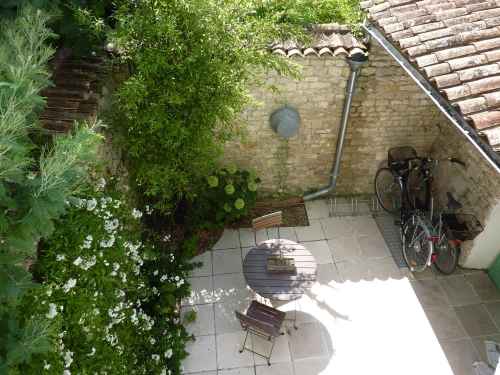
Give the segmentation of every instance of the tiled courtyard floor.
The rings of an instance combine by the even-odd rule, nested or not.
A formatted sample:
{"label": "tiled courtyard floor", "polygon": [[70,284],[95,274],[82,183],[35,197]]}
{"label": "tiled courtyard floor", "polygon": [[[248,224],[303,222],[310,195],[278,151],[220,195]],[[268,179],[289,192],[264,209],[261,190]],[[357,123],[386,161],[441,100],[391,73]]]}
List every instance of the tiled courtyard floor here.
{"label": "tiled courtyard floor", "polygon": [[[369,216],[329,218],[325,201],[316,201],[307,205],[310,227],[287,228],[281,231],[282,237],[303,243],[314,255],[318,264],[318,283],[298,303],[298,329],[278,338],[271,360],[272,364],[269,368],[262,359],[246,351],[240,354],[238,350],[244,336],[234,314],[234,310],[244,311],[254,296],[246,285],[242,270],[242,262],[249,249],[254,243],[252,232],[248,229],[226,230],[213,250],[200,256],[203,266],[195,271],[191,280],[193,291],[192,296],[183,303],[183,312],[195,309],[199,318],[187,327],[197,338],[187,347],[190,355],[183,363],[185,374],[214,375],[289,375],[316,375],[320,374],[351,375],[365,374],[402,375],[472,375],[472,362],[485,358],[483,342],[486,338],[500,341],[500,294],[484,272],[459,270],[455,275],[445,277],[431,270],[415,275],[396,267],[373,219]],[[285,311],[293,311],[297,305],[293,302],[278,307]],[[275,237],[274,233],[261,232],[258,241]],[[257,349],[269,343],[257,339],[251,343]]]}

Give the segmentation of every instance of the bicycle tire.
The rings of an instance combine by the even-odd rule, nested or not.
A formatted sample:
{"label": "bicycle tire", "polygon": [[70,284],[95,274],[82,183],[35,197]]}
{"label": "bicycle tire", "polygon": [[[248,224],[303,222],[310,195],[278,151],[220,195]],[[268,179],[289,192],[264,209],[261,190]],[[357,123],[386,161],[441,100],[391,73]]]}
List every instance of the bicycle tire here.
{"label": "bicycle tire", "polygon": [[448,275],[453,273],[457,267],[459,259],[460,247],[450,245],[447,237],[445,233],[444,233],[439,244],[434,249],[436,256],[434,264],[437,270],[442,273]]}
{"label": "bicycle tire", "polygon": [[419,220],[417,215],[412,215],[405,223],[402,234],[403,250],[403,254],[405,261],[412,272],[420,272],[425,270],[429,261],[430,261],[433,250],[433,244],[430,238],[430,232],[426,225]]}
{"label": "bicycle tire", "polygon": [[401,208],[401,200],[402,196],[400,186],[396,181],[394,176],[391,170],[387,167],[383,167],[378,170],[375,176],[374,182],[374,186],[377,199],[381,207],[388,213],[395,214],[399,212]]}

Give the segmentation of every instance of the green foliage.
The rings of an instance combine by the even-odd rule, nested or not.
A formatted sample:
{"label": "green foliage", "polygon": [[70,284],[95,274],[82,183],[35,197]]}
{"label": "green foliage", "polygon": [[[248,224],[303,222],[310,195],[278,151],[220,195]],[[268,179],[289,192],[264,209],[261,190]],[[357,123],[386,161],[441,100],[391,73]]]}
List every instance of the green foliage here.
{"label": "green foliage", "polygon": [[37,244],[40,239],[49,235],[54,228],[53,221],[65,211],[65,201],[84,181],[100,137],[96,134],[94,126],[80,125],[71,135],[54,137],[50,145],[40,146],[32,142],[32,135],[40,131],[37,121],[37,113],[44,105],[44,100],[40,95],[41,90],[50,85],[46,64],[54,51],[46,44],[53,35],[46,27],[49,17],[42,11],[27,7],[20,10],[19,16],[12,20],[3,20],[0,26],[0,110],[0,329],[3,334],[0,340],[0,370],[29,359],[31,354],[47,349],[47,336],[50,330],[43,318],[21,322],[18,309],[22,296],[34,286],[31,276],[21,264],[27,257],[34,257]]}
{"label": "green foliage", "polygon": [[280,0],[256,0],[256,14],[258,17],[273,18],[277,24],[287,24],[309,26],[313,24],[328,23],[332,23],[347,24],[357,31],[362,20],[362,13],[359,6],[359,0],[290,0],[286,1]]}
{"label": "green foliage", "polygon": [[39,259],[35,266],[35,274],[43,282],[43,286],[31,292],[24,298],[22,306],[25,320],[48,318],[57,334],[52,335],[51,349],[49,353],[35,354],[31,362],[19,367],[21,374],[39,374],[42,367],[46,374],[61,374],[64,370],[78,374],[108,373],[113,374],[145,373],[150,374],[180,374],[180,361],[186,356],[185,343],[190,337],[180,323],[176,302],[189,294],[189,285],[185,281],[192,267],[165,245],[153,244],[141,238],[141,211],[131,207],[121,193],[112,187],[103,190],[103,183],[99,183],[94,190],[72,200],[67,213],[58,223],[57,228],[49,240],[44,243]]}
{"label": "green foliage", "polygon": [[257,193],[257,189],[260,179],[256,178],[253,174],[247,171],[237,169],[233,164],[229,166],[221,169],[214,174],[206,178],[206,184],[194,200],[192,209],[189,213],[189,217],[193,224],[205,228],[222,227],[227,224],[231,224],[243,216],[247,215],[249,211],[255,204]]}
{"label": "green foliage", "polygon": [[112,126],[122,135],[120,139],[127,154],[134,180],[143,193],[157,198],[163,206],[174,205],[182,198],[192,199],[204,182],[205,176],[210,175],[214,169],[223,144],[231,135],[231,122],[249,100],[247,88],[250,82],[255,83],[259,71],[275,69],[281,72],[291,72],[291,66],[283,59],[265,52],[265,48],[279,31],[277,25],[265,19],[253,16],[252,1],[230,1],[222,3],[217,0],[145,0],[140,2],[131,1],[119,8],[115,17],[118,22],[114,39],[123,59],[130,63],[133,68],[132,76],[119,88],[117,114]]}

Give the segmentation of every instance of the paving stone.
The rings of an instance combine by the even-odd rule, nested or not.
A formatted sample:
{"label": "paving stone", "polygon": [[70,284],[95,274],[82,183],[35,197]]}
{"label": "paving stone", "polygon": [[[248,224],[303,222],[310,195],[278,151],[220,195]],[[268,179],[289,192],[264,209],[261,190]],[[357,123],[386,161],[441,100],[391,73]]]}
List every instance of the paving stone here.
{"label": "paving stone", "polygon": [[481,361],[488,363],[488,360],[486,352],[485,341],[492,341],[498,343],[500,343],[500,334],[496,334],[498,335],[490,335],[478,337],[471,338],[471,340],[475,348],[479,355]]}
{"label": "paving stone", "polygon": [[239,234],[237,230],[229,229],[224,229],[224,231],[222,235],[217,242],[213,247],[213,250],[218,250],[231,249],[240,248]]}
{"label": "paving stone", "polygon": [[295,369],[295,374],[297,375],[301,374],[308,375],[328,375],[325,371],[329,366],[330,358],[306,358],[308,359],[294,360],[293,364]]}
{"label": "paving stone", "polygon": [[476,305],[459,306],[455,308],[458,318],[468,334],[472,337],[481,336],[500,333],[497,328],[485,307],[481,304],[474,304]]}
{"label": "paving stone", "polygon": [[488,303],[483,304],[486,308],[497,327],[498,328],[500,329],[500,302],[492,302]]}
{"label": "paving stone", "polygon": [[235,315],[235,311],[245,312],[249,305],[249,301],[243,300],[232,299],[226,302],[218,303],[214,303],[215,317],[215,326],[216,334],[221,334],[234,332],[238,332],[242,330],[241,326],[238,320]]}
{"label": "paving stone", "polygon": [[251,293],[247,287],[246,282],[242,273],[235,273],[231,274],[222,274],[214,276],[214,301],[220,302],[239,301],[248,301],[251,297]]}
{"label": "paving stone", "polygon": [[466,279],[471,283],[476,293],[478,294],[482,301],[493,301],[500,300],[500,293],[494,284],[486,273],[480,272],[466,275]]}
{"label": "paving stone", "polygon": [[208,251],[198,256],[197,256],[192,259],[192,262],[201,262],[202,266],[198,268],[195,268],[192,272],[192,276],[194,277],[207,276],[211,276],[212,274],[212,252]]}
{"label": "paving stone", "polygon": [[362,260],[363,256],[360,246],[356,237],[352,236],[344,236],[328,240],[328,244],[331,252],[335,261],[335,262],[344,261],[358,261]]}
{"label": "paving stone", "polygon": [[462,305],[479,303],[480,299],[470,284],[462,274],[458,276],[452,276],[444,278],[440,278],[439,281],[451,304],[455,306]]}
{"label": "paving stone", "polygon": [[[291,362],[291,359],[288,340],[289,336],[285,334],[280,336],[276,338],[274,347],[272,352],[271,361],[272,367],[275,364],[284,362],[287,363]],[[256,336],[252,336],[251,342],[253,350],[266,355],[268,354],[271,347],[271,342],[263,338]],[[260,365],[267,364],[266,360],[260,356],[254,354],[254,360],[256,365]]]}
{"label": "paving stone", "polygon": [[189,354],[187,358],[183,362],[184,372],[188,373],[217,370],[217,368],[215,338],[214,334],[207,336],[198,336],[195,341],[187,343],[186,350]]}
{"label": "paving stone", "polygon": [[240,273],[243,271],[242,266],[242,256],[240,248],[236,249],[220,250],[213,253],[213,271],[214,275],[230,273]]}
{"label": "paving stone", "polygon": [[323,329],[321,325],[317,323],[303,323],[298,326],[298,330],[293,331],[289,338],[291,355],[294,361],[301,359],[316,357],[323,357],[327,356],[328,352],[327,346],[325,344],[323,338]]}
{"label": "paving stone", "polygon": [[463,338],[467,336],[459,321],[455,311],[450,307],[433,307],[431,308],[425,308],[425,312],[428,319],[436,335],[440,340],[445,339],[456,339]]}
{"label": "paving stone", "polygon": [[191,286],[191,292],[190,296],[184,299],[181,304],[185,305],[204,304],[214,302],[215,300],[213,288],[213,279],[212,275],[207,277],[195,277],[189,278],[189,282]]}
{"label": "paving stone", "polygon": [[317,219],[328,218],[329,216],[329,204],[327,200],[320,199],[318,200],[309,201],[305,202],[305,205],[307,213],[309,219]]}
{"label": "paving stone", "polygon": [[[292,363],[274,363],[272,357],[271,359],[272,366],[264,365],[260,365],[256,366],[255,371],[256,369],[256,375],[294,375],[293,371],[293,367]],[[308,373],[311,375],[314,373]]]}
{"label": "paving stone", "polygon": [[254,364],[253,354],[245,349],[242,353],[239,353],[244,339],[244,333],[241,331],[239,332],[216,335],[217,349],[217,365],[218,369],[230,369],[253,366]]}
{"label": "paving stone", "polygon": [[411,281],[411,284],[422,306],[426,307],[447,306],[450,304],[438,280],[432,279],[427,279],[423,280],[419,280]]}
{"label": "paving stone", "polygon": [[342,280],[337,268],[335,264],[331,263],[325,264],[317,264],[317,283],[324,285],[328,285],[331,283],[340,283]]}
{"label": "paving stone", "polygon": [[214,308],[212,304],[206,304],[200,305],[186,306],[182,307],[181,316],[184,320],[185,315],[189,312],[194,310],[196,313],[196,320],[190,323],[186,323],[185,326],[188,332],[196,336],[207,335],[211,335],[215,334]]}
{"label": "paving stone", "polygon": [[348,281],[353,282],[358,282],[362,280],[370,280],[371,276],[369,264],[366,262],[342,261],[335,263],[341,277],[344,282]]}
{"label": "paving stone", "polygon": [[319,220],[310,220],[310,225],[303,227],[294,227],[299,242],[316,241],[326,239],[324,234]]}
{"label": "paving stone", "polygon": [[326,239],[333,239],[343,237],[350,237],[354,235],[354,228],[352,225],[352,218],[348,217],[333,217],[329,218],[320,220]]}
{"label": "paving stone", "polygon": [[222,370],[218,371],[217,375],[254,375],[255,373],[254,368],[252,367],[246,367],[242,368],[239,368],[226,370]]}
{"label": "paving stone", "polygon": [[479,355],[475,349],[470,339],[461,339],[459,340],[442,340],[441,345],[452,368],[455,375],[470,375],[474,373],[472,365],[475,362],[479,360]]}
{"label": "paving stone", "polygon": [[380,235],[380,232],[374,219],[371,215],[369,216],[356,216],[352,218],[351,224],[353,228],[355,233],[360,236],[369,236]]}
{"label": "paving stone", "polygon": [[314,257],[317,264],[322,264],[333,263],[332,255],[331,254],[330,249],[326,240],[316,241],[307,242],[303,244],[307,249]]}
{"label": "paving stone", "polygon": [[360,235],[357,239],[360,248],[362,253],[362,257],[367,258],[383,258],[391,256],[385,242],[381,235],[378,233],[375,235]]}

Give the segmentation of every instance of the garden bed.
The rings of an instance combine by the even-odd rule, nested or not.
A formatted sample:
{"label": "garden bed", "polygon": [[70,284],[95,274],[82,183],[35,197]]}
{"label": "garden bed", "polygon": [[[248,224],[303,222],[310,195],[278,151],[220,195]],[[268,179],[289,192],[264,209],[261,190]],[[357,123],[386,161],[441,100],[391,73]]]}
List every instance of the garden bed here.
{"label": "garden bed", "polygon": [[285,199],[269,199],[257,201],[254,208],[251,209],[249,214],[231,226],[235,228],[248,227],[252,227],[251,223],[254,218],[278,211],[282,211],[283,217],[283,227],[308,226],[309,224],[305,205],[301,197],[293,197]]}

